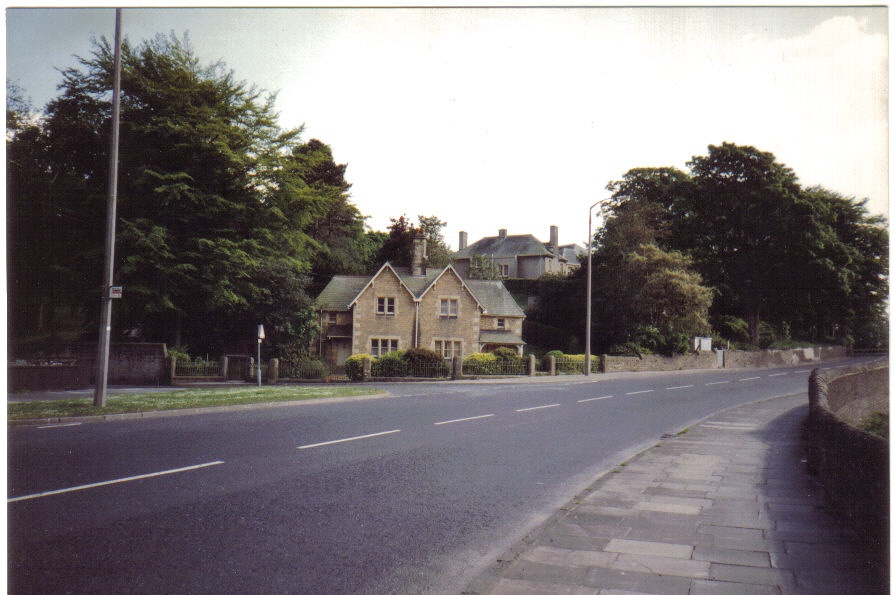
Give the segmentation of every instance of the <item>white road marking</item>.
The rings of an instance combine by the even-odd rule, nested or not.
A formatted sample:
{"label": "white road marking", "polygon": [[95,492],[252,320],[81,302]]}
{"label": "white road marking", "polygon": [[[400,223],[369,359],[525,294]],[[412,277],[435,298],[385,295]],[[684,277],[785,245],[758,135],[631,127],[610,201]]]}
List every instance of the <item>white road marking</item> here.
{"label": "white road marking", "polygon": [[487,414],[478,416],[463,418],[444,421],[434,423],[436,426],[475,420],[482,419],[494,416],[494,414]]}
{"label": "white road marking", "polygon": [[750,377],[739,379],[740,382],[749,381],[759,379],[761,379],[760,375],[755,377]]}
{"label": "white road marking", "polygon": [[683,386],[666,387],[665,391],[666,390],[676,390],[688,388],[691,388],[695,385],[681,385]]}
{"label": "white road marking", "polygon": [[223,461],[216,461],[207,463],[174,469],[106,481],[39,493],[11,498],[8,499],[8,503],[45,497],[65,493],[83,490],[110,485],[155,477],[199,469],[212,466],[223,464]]}
{"label": "white road marking", "polygon": [[561,405],[558,403],[546,405],[539,406],[520,409],[517,409],[516,412],[524,412],[542,409],[556,407],[560,406]]}
{"label": "white road marking", "polygon": [[328,441],[319,443],[305,445],[297,447],[298,450],[314,448],[322,446],[330,445],[352,441],[375,437],[396,433],[401,431],[399,430],[388,431],[375,433]]}
{"label": "white road marking", "polygon": [[810,370],[799,370],[792,373],[797,374],[805,374],[810,373]]}
{"label": "white road marking", "polygon": [[788,372],[784,372],[780,373],[770,374],[769,377],[776,377],[788,375]]}
{"label": "white road marking", "polygon": [[649,393],[654,392],[654,389],[650,389],[646,390],[636,391],[625,393],[627,395],[635,395]]}
{"label": "white road marking", "polygon": [[609,399],[614,397],[610,395],[606,396],[591,398],[579,400],[577,401],[578,403],[582,403],[600,400]]}
{"label": "white road marking", "polygon": [[50,429],[66,427],[71,427],[83,425],[80,421],[75,423],[55,424],[50,425],[38,426],[37,429]]}
{"label": "white road marking", "polygon": [[713,382],[705,383],[705,386],[717,385],[729,383],[731,381],[715,381],[717,382]]}

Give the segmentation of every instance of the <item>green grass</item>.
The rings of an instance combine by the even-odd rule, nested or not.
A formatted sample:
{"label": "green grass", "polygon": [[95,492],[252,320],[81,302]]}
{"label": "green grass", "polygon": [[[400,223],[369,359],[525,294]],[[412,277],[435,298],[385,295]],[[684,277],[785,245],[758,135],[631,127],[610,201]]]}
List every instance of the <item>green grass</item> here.
{"label": "green grass", "polygon": [[93,397],[35,402],[8,403],[8,419],[37,419],[63,417],[87,416],[210,407],[243,404],[296,401],[378,394],[383,391],[371,388],[336,386],[278,386],[274,387],[247,387],[212,389],[187,389],[168,392],[152,392],[123,395],[107,395],[106,407],[94,407]]}
{"label": "green grass", "polygon": [[882,437],[888,440],[889,434],[889,421],[888,414],[876,412],[872,414],[861,422],[859,427],[864,430]]}

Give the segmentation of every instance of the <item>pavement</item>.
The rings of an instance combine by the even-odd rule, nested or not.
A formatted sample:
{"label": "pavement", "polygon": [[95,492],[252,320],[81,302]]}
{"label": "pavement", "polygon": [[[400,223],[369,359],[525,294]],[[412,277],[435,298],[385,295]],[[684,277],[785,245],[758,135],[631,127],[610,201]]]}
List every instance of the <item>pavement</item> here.
{"label": "pavement", "polygon": [[807,471],[801,432],[807,413],[807,394],[776,398],[728,409],[656,444],[603,476],[508,551],[466,587],[463,593],[514,594],[746,594],[828,594],[889,593],[889,585],[871,565],[855,535],[826,509],[822,488]]}

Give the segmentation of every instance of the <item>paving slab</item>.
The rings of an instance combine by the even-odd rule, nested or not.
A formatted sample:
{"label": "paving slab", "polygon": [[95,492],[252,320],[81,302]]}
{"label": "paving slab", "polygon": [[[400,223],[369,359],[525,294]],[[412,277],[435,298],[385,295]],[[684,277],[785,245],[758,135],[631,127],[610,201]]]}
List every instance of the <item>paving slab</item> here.
{"label": "paving slab", "polygon": [[601,477],[541,527],[530,534],[470,584],[464,593],[518,594],[557,593],[696,595],[758,594],[889,593],[888,585],[880,582],[858,537],[825,507],[822,487],[808,473],[800,437],[801,426],[807,414],[807,395],[791,395],[732,408],[694,425],[686,433],[667,438]]}

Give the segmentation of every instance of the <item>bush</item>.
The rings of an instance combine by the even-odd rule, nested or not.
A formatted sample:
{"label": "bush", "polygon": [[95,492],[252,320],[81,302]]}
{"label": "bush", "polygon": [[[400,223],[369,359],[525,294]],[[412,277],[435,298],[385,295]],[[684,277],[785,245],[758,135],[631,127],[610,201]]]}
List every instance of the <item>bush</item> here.
{"label": "bush", "polygon": [[401,377],[406,375],[408,366],[404,358],[404,352],[400,350],[389,352],[374,359],[372,366],[372,375],[380,377]]}
{"label": "bush", "polygon": [[554,358],[563,357],[564,355],[563,351],[559,350],[551,350],[551,351],[546,352],[545,357],[549,356],[553,356]]}
{"label": "bush", "polygon": [[361,381],[363,378],[363,365],[364,360],[373,360],[372,356],[365,354],[356,354],[348,357],[344,363],[346,376],[352,381]]}
{"label": "bush", "polygon": [[325,378],[328,373],[328,369],[326,365],[322,360],[314,358],[303,357],[296,360],[291,360],[284,361],[282,366],[283,376],[287,377],[305,379],[316,379]]}
{"label": "bush", "polygon": [[495,357],[499,360],[503,362],[515,362],[521,359],[516,350],[508,347],[499,347],[492,352]]}
{"label": "bush", "polygon": [[188,348],[185,346],[175,347],[167,347],[167,355],[174,358],[178,362],[187,363],[191,363],[192,359],[188,352]]}
{"label": "bush", "polygon": [[500,374],[501,370],[501,363],[493,353],[473,353],[465,358],[463,362],[463,370],[464,374],[475,375],[493,375]]}
{"label": "bush", "polygon": [[441,354],[432,350],[421,348],[411,348],[404,353],[404,359],[407,364],[407,371],[413,376],[435,377],[442,376],[446,376],[448,372],[447,365]]}

